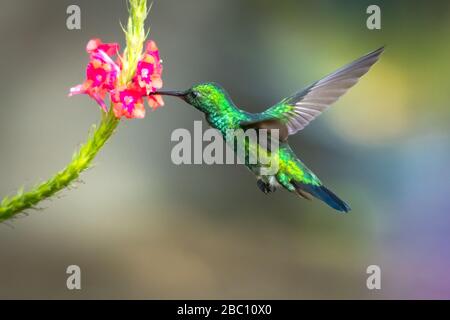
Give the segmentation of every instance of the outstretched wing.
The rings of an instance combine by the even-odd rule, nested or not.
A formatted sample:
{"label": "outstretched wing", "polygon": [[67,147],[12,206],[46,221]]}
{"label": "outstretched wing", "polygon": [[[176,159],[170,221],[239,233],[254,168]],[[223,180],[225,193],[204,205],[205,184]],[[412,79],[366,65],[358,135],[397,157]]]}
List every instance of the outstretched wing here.
{"label": "outstretched wing", "polygon": [[384,50],[384,46],[374,51],[339,69],[333,73],[307,87],[307,88],[285,99],[262,113],[257,121],[242,123],[242,128],[276,128],[280,129],[280,140],[286,140],[288,136],[300,131],[325,110],[340,97],[362,77],[379,58]]}

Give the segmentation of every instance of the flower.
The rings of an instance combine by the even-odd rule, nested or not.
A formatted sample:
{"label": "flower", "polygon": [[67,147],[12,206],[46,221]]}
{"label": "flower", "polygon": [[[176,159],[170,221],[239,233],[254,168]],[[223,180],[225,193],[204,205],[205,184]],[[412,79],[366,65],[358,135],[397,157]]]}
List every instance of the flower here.
{"label": "flower", "polygon": [[148,41],[145,52],[143,56],[138,63],[136,73],[134,80],[141,88],[145,88],[147,94],[153,92],[162,87],[161,72],[162,74],[162,66],[161,61],[157,47],[154,41]]}
{"label": "flower", "polygon": [[152,109],[155,109],[159,107],[164,105],[164,102],[161,95],[149,95],[147,101],[149,105]]}
{"label": "flower", "polygon": [[148,97],[148,102],[151,108],[154,109],[165,104],[161,96],[150,95],[150,93],[154,92],[158,89],[161,89],[163,84],[161,77],[162,73],[162,65],[158,49],[156,43],[153,41],[149,41],[146,46],[146,48],[143,57],[139,61],[137,65],[136,74],[133,80],[141,89],[145,90],[145,93]]}
{"label": "flower", "polygon": [[104,43],[99,39],[91,39],[86,46],[86,50],[90,56],[90,60],[86,69],[86,78],[85,82],[70,89],[69,96],[80,94],[86,94],[93,98],[100,106],[104,112],[109,112],[104,99],[110,94],[114,114],[119,118],[124,116],[127,118],[144,118],[145,112],[143,98],[147,97],[149,106],[154,109],[164,104],[161,96],[157,95],[149,95],[162,87],[162,65],[158,49],[154,41],[149,41],[142,56],[137,63],[135,73],[131,81],[125,85],[119,85],[120,74],[122,71],[122,63],[120,58],[115,62],[112,57],[119,54],[119,45],[116,43]]}
{"label": "flower", "polygon": [[107,55],[112,56],[116,55],[118,53],[120,46],[116,43],[104,43],[99,39],[93,39],[88,42],[88,43],[86,47],[86,51],[90,54],[94,53],[100,50],[101,51],[105,52]]}
{"label": "flower", "polygon": [[142,90],[135,86],[128,86],[115,90],[111,95],[111,99],[114,105],[113,110],[116,117],[120,118],[124,116],[127,118],[145,118],[145,111],[143,99]]}
{"label": "flower", "polygon": [[111,53],[118,49],[118,44],[113,43],[103,44],[99,39],[90,40],[85,50],[90,54],[90,61],[87,66],[86,71],[86,80],[84,83],[70,89],[69,97],[78,94],[87,94],[95,100],[106,113],[108,109],[104,101],[107,93],[115,87],[120,70],[118,66],[107,53]]}

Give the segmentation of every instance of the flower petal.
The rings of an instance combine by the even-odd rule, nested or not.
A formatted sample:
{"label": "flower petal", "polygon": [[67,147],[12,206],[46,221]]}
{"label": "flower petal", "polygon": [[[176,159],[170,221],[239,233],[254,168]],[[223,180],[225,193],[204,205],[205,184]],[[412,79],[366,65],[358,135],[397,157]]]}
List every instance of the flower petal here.
{"label": "flower petal", "polygon": [[[136,73],[135,77],[133,79],[134,83],[142,89],[145,89],[146,96],[158,89],[162,88],[163,83],[161,78],[162,70],[162,66],[158,49],[154,41],[147,41],[146,48],[144,54],[139,61],[137,66]],[[160,104],[156,102],[155,104]]]}
{"label": "flower petal", "polygon": [[81,94],[85,94],[86,92],[83,84],[81,84],[74,87],[70,88],[69,97],[70,97],[74,95]]}
{"label": "flower petal", "polygon": [[149,106],[153,109],[156,109],[162,106],[164,106],[164,102],[162,96],[160,95],[151,95],[149,96],[148,97],[148,102]]}
{"label": "flower petal", "polygon": [[132,118],[138,118],[140,119],[145,117],[145,108],[143,104],[141,102],[140,104],[136,104],[132,113]]}
{"label": "flower petal", "polygon": [[99,50],[101,50],[110,56],[113,56],[117,54],[119,50],[119,44],[115,43],[103,43],[100,39],[96,38],[89,41],[86,47],[86,51],[90,54],[92,54]]}

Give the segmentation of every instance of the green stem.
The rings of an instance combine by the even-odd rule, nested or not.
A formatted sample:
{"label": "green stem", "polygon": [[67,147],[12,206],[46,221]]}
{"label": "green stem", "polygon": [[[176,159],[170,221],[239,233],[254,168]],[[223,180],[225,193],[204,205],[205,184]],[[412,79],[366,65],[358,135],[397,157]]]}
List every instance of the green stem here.
{"label": "green stem", "polygon": [[0,223],[13,217],[24,210],[35,207],[41,201],[50,197],[65,188],[78,179],[80,174],[89,167],[92,161],[100,150],[111,136],[114,132],[119,122],[111,111],[106,115],[104,115],[96,130],[90,136],[87,141],[74,155],[72,160],[67,167],[48,180],[40,184],[31,190],[25,193],[19,191],[14,197],[5,197],[0,206]]}
{"label": "green stem", "polygon": [[[35,207],[40,202],[54,195],[68,186],[73,182],[77,180],[81,173],[89,167],[92,161],[103,146],[112,135],[119,124],[120,120],[115,117],[111,105],[111,110],[107,113],[102,112],[102,118],[99,124],[89,137],[87,141],[74,155],[71,162],[61,171],[48,180],[38,185],[29,191],[25,193],[21,190],[15,195],[11,197],[5,197],[0,204],[0,223],[12,218],[24,210]],[[119,80],[121,84],[127,84],[131,79],[135,71],[137,63],[141,54],[146,35],[144,26],[147,13],[147,9],[146,0],[129,0],[129,16],[127,28],[125,31],[127,46],[124,51],[125,53],[122,59],[123,69]]]}

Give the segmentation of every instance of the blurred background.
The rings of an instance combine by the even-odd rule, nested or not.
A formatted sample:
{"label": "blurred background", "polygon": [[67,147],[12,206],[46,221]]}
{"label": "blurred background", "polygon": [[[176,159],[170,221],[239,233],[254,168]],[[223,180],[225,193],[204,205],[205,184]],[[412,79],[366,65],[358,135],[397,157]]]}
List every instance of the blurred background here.
{"label": "blurred background", "polygon": [[[171,132],[178,128],[193,129],[193,121],[204,119],[201,114],[181,101],[168,97],[165,105],[142,120],[123,121],[115,135],[96,158],[95,167],[82,175],[83,183],[40,205],[46,209],[0,225],[0,298],[125,298],[148,299],[179,298],[373,299],[388,298],[450,298],[450,200],[449,196],[450,130],[449,51],[450,3],[445,1],[345,1],[168,0],[155,2],[149,18],[150,37],[158,42],[164,63],[165,89],[184,89],[197,82],[216,81],[228,89],[236,104],[256,113],[360,56],[385,44],[387,48],[379,63],[332,108],[291,140],[292,147],[323,182],[353,207],[349,215],[338,214],[319,201],[307,202],[284,191],[266,196],[256,188],[255,178],[241,165],[174,165],[171,161]],[[86,96],[67,97],[69,88],[83,81],[88,57],[84,50],[88,40],[97,36],[108,42],[125,42],[119,23],[127,23],[126,0],[98,1],[2,0],[0,14],[0,100],[0,196],[13,193],[24,183],[27,188],[49,177],[68,163],[74,150],[86,139],[89,127],[100,119],[96,104]],[[66,268],[73,263],[82,269],[82,291],[66,290]],[[66,9],[71,3],[81,6],[82,30],[69,31],[66,27]],[[366,267],[373,264],[381,266],[381,290],[366,289]],[[366,8],[371,4],[380,5],[382,30],[368,30]]]}

